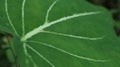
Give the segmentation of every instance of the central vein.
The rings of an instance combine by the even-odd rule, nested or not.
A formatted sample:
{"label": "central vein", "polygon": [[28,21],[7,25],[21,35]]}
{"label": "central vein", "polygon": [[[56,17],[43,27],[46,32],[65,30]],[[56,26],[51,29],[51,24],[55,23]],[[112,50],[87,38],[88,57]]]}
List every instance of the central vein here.
{"label": "central vein", "polygon": [[[52,9],[55,5],[58,0],[57,0],[53,2],[48,9],[47,12],[44,24],[36,28],[29,32],[21,38],[21,41],[25,41],[35,35],[39,33],[44,31],[44,29],[58,23],[68,20],[82,16],[84,16],[96,14],[101,13],[99,12],[91,12],[81,13],[75,14],[65,17],[63,17],[54,21],[50,22],[48,22],[49,20],[48,21],[49,17],[49,14]],[[23,17],[22,15],[23,19],[22,18],[23,21],[23,33],[25,33],[24,24],[24,10],[25,4],[25,0],[23,2],[23,6],[22,13]]]}
{"label": "central vein", "polygon": [[22,41],[25,41],[35,35],[41,32],[46,28],[61,22],[75,18],[82,16],[84,16],[96,14],[101,13],[99,12],[86,12],[88,13],[84,13],[74,14],[70,16],[60,18],[60,19],[47,23],[44,24],[36,28],[25,35],[22,39]]}
{"label": "central vein", "polygon": [[45,29],[48,25],[49,24],[46,24],[42,25],[40,27],[36,28],[25,35],[25,36],[20,40],[25,41],[35,35],[43,31],[43,29]]}

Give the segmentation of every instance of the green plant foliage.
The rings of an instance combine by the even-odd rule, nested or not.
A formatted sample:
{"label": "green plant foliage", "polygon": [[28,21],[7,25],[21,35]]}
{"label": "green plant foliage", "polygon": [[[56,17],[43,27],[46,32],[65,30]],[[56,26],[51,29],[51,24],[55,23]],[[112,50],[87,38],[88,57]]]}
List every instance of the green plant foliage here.
{"label": "green plant foliage", "polygon": [[120,44],[119,40],[116,36],[113,29],[113,21],[110,14],[104,9],[103,8],[94,6],[83,0],[0,0],[0,25],[1,23],[0,29],[5,30],[14,34],[14,40],[12,43],[14,46],[15,51],[17,56],[18,56],[18,60],[20,64],[20,67],[119,67],[120,65],[120,56],[119,44]]}
{"label": "green plant foliage", "polygon": [[117,21],[116,26],[116,27],[120,29],[120,21]]}

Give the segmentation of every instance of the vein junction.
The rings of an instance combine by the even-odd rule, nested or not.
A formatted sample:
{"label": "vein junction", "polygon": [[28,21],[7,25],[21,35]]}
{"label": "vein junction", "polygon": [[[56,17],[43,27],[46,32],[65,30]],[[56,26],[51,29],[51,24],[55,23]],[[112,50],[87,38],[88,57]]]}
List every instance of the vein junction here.
{"label": "vein junction", "polygon": [[[25,41],[35,35],[41,32],[45,32],[44,30],[45,29],[52,26],[53,25],[58,24],[58,23],[72,19],[82,16],[93,15],[94,14],[98,14],[101,12],[93,12],[81,13],[75,14],[65,17],[63,17],[59,19],[55,20],[51,22],[49,22],[48,18],[49,20],[49,14],[53,7],[54,7],[58,0],[57,0],[53,2],[48,9],[46,15],[44,24],[27,33],[27,34],[20,39],[23,41]],[[68,36],[76,38],[86,39],[93,40],[101,39],[103,37],[95,38],[91,38],[79,36],[77,37],[78,36],[67,34],[69,35],[65,34],[54,33],[54,34],[63,35],[64,36]],[[26,4],[24,2],[26,1],[24,0],[23,2],[23,6]],[[24,30],[24,23],[23,25],[23,32]],[[46,32],[47,33],[52,33],[54,32]],[[23,15],[24,15],[24,8],[23,10]],[[23,20],[24,22],[24,19]],[[23,16],[23,17],[24,17],[24,16]]]}

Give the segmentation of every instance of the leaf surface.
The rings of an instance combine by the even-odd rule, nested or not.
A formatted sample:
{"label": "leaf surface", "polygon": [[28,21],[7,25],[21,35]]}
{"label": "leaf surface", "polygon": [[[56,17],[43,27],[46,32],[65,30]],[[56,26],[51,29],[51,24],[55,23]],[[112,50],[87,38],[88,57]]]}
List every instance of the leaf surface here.
{"label": "leaf surface", "polygon": [[17,54],[19,62],[21,67],[102,67],[119,67],[120,62],[118,59],[120,58],[119,55],[120,50],[119,49],[119,43],[120,43],[113,30],[113,21],[111,18],[110,14],[104,9],[100,7],[94,6],[83,0],[75,0],[77,1],[69,0],[18,0],[1,0],[0,3],[1,4],[0,8],[0,24],[1,24],[0,28],[2,29],[13,33],[15,37],[13,44]]}

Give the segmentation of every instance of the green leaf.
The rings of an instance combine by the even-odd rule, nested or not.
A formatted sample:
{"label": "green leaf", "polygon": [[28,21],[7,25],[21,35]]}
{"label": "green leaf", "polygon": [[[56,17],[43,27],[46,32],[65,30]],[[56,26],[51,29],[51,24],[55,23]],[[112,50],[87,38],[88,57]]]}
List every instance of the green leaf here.
{"label": "green leaf", "polygon": [[120,21],[116,21],[116,24],[115,24],[118,29],[120,29]]}
{"label": "green leaf", "polygon": [[[20,0],[0,0],[0,17],[3,18],[0,22],[2,27],[0,28],[7,31],[7,30],[13,33],[15,37],[14,38],[14,42],[13,42],[16,53],[18,57],[18,60],[20,64],[20,67],[102,67],[119,67],[120,62],[119,45],[120,44],[119,40],[116,36],[113,29],[113,21],[110,14],[104,9],[100,7],[94,6],[83,0],[75,0],[77,1],[71,0]],[[2,28],[5,27],[6,29]]]}

